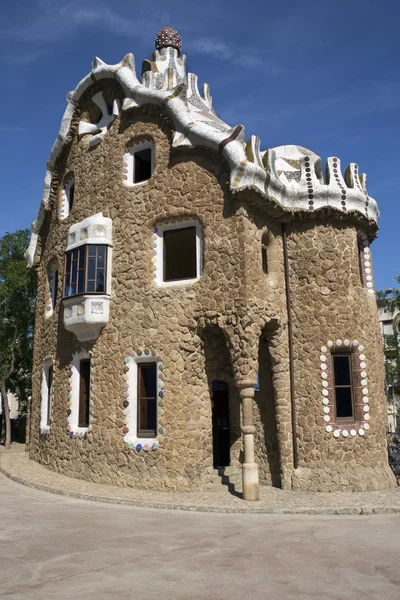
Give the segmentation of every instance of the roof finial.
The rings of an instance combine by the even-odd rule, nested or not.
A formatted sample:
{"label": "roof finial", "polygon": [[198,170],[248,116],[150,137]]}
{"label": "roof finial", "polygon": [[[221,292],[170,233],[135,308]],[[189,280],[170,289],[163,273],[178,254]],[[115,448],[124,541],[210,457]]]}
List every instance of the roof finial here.
{"label": "roof finial", "polygon": [[164,27],[158,34],[155,40],[155,44],[156,50],[160,50],[165,47],[171,47],[176,49],[180,54],[182,45],[181,42],[181,37],[177,31],[170,27]]}

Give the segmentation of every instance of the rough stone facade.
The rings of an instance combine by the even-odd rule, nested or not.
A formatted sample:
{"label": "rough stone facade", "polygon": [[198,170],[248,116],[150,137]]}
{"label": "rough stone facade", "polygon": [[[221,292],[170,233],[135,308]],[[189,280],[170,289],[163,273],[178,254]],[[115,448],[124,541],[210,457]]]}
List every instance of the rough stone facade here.
{"label": "rough stone facade", "polygon": [[[231,167],[223,152],[206,146],[174,147],[174,125],[164,106],[131,105],[111,122],[99,143],[91,144],[91,138],[78,133],[79,122],[94,123],[101,117],[92,97],[102,91],[108,106],[125,98],[124,88],[110,77],[88,86],[75,104],[66,140],[54,163],[47,203],[43,211],[34,258],[38,276],[38,291],[32,399],[28,437],[30,457],[56,471],[95,482],[152,489],[199,490],[209,481],[213,460],[212,410],[212,383],[217,380],[229,384],[230,463],[240,468],[242,463],[257,465],[260,484],[305,490],[353,490],[382,489],[396,484],[387,464],[385,441],[385,412],[383,354],[375,300],[362,283],[359,272],[358,239],[361,230],[372,241],[376,227],[374,221],[353,211],[346,214],[321,208],[319,212],[290,211],[274,202],[273,196],[250,187],[236,192],[230,183]],[[70,226],[98,213],[112,220],[113,236],[110,319],[96,340],[82,343],[63,326],[63,282],[64,258]],[[326,428],[321,397],[320,355],[329,340],[348,339],[363,343],[368,367],[370,419],[366,434],[336,438]],[[127,357],[139,352],[157,356],[162,364],[162,399],[158,405],[158,437],[155,449],[138,449],[126,443]],[[203,249],[201,278],[194,284],[159,287],[154,280],[154,229],[165,223],[195,220],[201,225]],[[68,412],[71,408],[71,365],[73,354],[85,350],[91,354],[91,425],[81,438],[68,429]],[[123,158],[133,141],[153,141],[154,171],[148,182],[129,187],[124,179]],[[41,434],[40,421],[43,362],[52,358],[54,366],[51,428]],[[75,196],[71,214],[60,220],[63,179],[72,172],[75,178]],[[48,269],[56,260],[60,269],[54,314],[46,316],[49,293]],[[282,224],[286,227],[291,309],[288,314]],[[262,271],[261,243],[267,239],[268,275]],[[293,366],[290,362],[288,316],[293,321]],[[254,470],[252,466],[247,499],[256,499]],[[295,407],[296,433],[293,437],[291,390]],[[297,449],[298,465],[294,465],[294,443]],[[292,368],[294,388],[289,377]]]}

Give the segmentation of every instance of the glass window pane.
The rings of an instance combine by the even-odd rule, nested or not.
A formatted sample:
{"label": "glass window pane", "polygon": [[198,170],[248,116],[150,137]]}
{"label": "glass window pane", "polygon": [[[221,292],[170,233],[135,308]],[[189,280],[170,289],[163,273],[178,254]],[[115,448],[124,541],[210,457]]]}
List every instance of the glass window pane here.
{"label": "glass window pane", "polygon": [[92,257],[94,256],[95,258],[96,254],[97,246],[91,245],[89,245],[88,248],[88,256]]}
{"label": "glass window pane", "polygon": [[76,283],[74,283],[70,285],[69,294],[67,295],[71,296],[76,294],[77,292],[77,287]]}
{"label": "glass window pane", "polygon": [[86,248],[87,247],[83,246],[79,248],[79,268],[81,269],[85,268],[85,252]]}
{"label": "glass window pane", "polygon": [[78,273],[78,293],[83,293],[84,291],[84,278],[85,274],[84,270],[80,270]]}
{"label": "glass window pane", "polygon": [[71,283],[76,283],[77,279],[77,263],[78,262],[74,261],[72,263],[71,281]]}
{"label": "glass window pane", "polygon": [[351,387],[346,387],[340,388],[340,387],[335,389],[336,395],[336,416],[339,418],[349,417],[353,417],[353,412],[351,392]]}
{"label": "glass window pane", "polygon": [[351,356],[337,356],[333,355],[334,371],[334,380],[335,386],[342,385],[351,385],[350,357]]}
{"label": "glass window pane", "polygon": [[90,292],[95,292],[95,281],[88,281],[87,284],[87,292],[92,293]]}
{"label": "glass window pane", "polygon": [[96,271],[96,258],[94,257],[89,256],[88,261],[88,274],[87,276],[88,280],[93,280],[95,279]]}
{"label": "glass window pane", "polygon": [[104,270],[98,270],[97,273],[96,288],[96,292],[100,293],[104,293],[105,286],[104,281]]}
{"label": "glass window pane", "polygon": [[134,184],[151,178],[151,149],[146,149],[141,151],[135,152],[134,157]]}
{"label": "glass window pane", "polygon": [[155,433],[156,432],[157,422],[157,402],[156,398],[150,398],[152,399],[147,399],[147,421],[146,428],[147,430],[151,430]]}
{"label": "glass window pane", "polygon": [[196,253],[196,227],[189,227],[182,229],[169,230],[164,232],[164,281],[171,281],[195,278],[197,274]]}
{"label": "glass window pane", "polygon": [[99,269],[103,269],[105,265],[105,246],[98,246],[97,266]]}
{"label": "glass window pane", "polygon": [[156,397],[156,364],[143,366],[139,365],[140,389],[139,387],[141,397]]}

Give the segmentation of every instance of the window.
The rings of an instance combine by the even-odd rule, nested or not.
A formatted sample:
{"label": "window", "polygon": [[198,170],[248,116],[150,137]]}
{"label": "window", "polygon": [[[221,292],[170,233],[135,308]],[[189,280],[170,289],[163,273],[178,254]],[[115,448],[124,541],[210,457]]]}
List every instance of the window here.
{"label": "window", "polygon": [[61,219],[65,218],[69,215],[72,210],[74,202],[75,192],[75,179],[73,173],[65,177],[63,185],[62,199],[61,208]]}
{"label": "window", "polygon": [[153,143],[150,139],[149,141],[135,141],[124,156],[124,179],[128,185],[134,185],[142,183],[150,179],[154,170],[154,147]]}
{"label": "window", "polygon": [[52,407],[53,385],[53,365],[50,365],[48,368],[46,376],[47,376],[47,414],[46,425],[49,426],[51,425],[52,415]]}
{"label": "window", "polygon": [[196,243],[196,227],[188,227],[181,229],[175,229],[164,231],[164,281],[167,282],[183,280],[196,278],[197,272]]}
{"label": "window", "polygon": [[47,311],[46,316],[49,317],[52,315],[55,309],[57,299],[58,283],[58,267],[56,262],[54,262],[49,266],[48,277],[48,302],[46,308]]}
{"label": "window", "polygon": [[64,297],[69,297],[81,294],[106,294],[106,276],[107,246],[103,245],[85,245],[66,252],[64,286]]}
{"label": "window", "polygon": [[90,391],[90,359],[85,359],[80,361],[79,366],[80,385],[79,390],[79,400],[78,423],[79,427],[89,427],[89,413]]}
{"label": "window", "polygon": [[267,232],[266,232],[262,235],[261,246],[261,247],[262,269],[264,274],[268,274],[268,254],[269,236]]}
{"label": "window", "polygon": [[138,183],[150,179],[152,170],[151,166],[152,160],[152,152],[151,148],[150,148],[135,152],[134,157],[133,180],[134,183]]}
{"label": "window", "polygon": [[49,432],[52,421],[53,388],[54,372],[52,359],[47,359],[43,361],[42,368],[41,398],[40,419],[40,430],[42,434],[48,434]]}
{"label": "window", "polygon": [[332,354],[333,366],[333,373],[335,397],[335,409],[336,421],[350,421],[354,420],[354,411],[353,398],[352,379],[351,358],[351,354]]}
{"label": "window", "polygon": [[138,365],[138,382],[137,399],[138,403],[137,418],[137,436],[145,438],[156,437],[157,429],[157,375],[155,363],[143,363]]}

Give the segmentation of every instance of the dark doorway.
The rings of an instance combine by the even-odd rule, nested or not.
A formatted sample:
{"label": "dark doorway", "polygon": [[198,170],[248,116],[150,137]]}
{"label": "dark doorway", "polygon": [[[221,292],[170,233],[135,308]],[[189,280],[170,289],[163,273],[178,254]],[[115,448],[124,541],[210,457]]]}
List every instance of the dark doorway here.
{"label": "dark doorway", "polygon": [[230,439],[229,416],[229,396],[228,385],[226,382],[217,380],[212,382],[212,417],[213,439],[213,464],[214,468],[225,467],[230,465]]}

